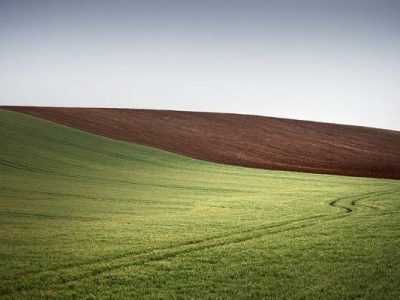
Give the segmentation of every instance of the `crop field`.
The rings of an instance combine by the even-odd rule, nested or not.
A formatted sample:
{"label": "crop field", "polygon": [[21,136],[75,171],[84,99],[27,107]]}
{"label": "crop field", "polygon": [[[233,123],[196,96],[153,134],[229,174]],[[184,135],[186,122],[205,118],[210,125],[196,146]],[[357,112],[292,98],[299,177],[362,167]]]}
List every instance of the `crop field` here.
{"label": "crop field", "polygon": [[253,169],[201,161],[140,145],[105,138],[22,114],[0,110],[0,299],[39,298],[119,299],[258,299],[263,298],[286,299],[400,299],[400,181]]}
{"label": "crop field", "polygon": [[114,139],[153,147],[197,159],[226,164],[273,170],[310,172],[319,174],[346,175],[361,177],[400,179],[400,131],[354,126],[250,115],[222,113],[139,109],[87,108],[45,107],[29,106],[4,106],[3,109],[24,113],[59,124]]}

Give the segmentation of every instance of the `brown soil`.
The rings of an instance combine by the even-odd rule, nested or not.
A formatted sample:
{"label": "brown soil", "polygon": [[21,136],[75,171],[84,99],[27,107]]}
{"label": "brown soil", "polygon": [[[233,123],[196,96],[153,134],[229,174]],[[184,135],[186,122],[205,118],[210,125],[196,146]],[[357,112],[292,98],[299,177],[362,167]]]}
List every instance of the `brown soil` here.
{"label": "brown soil", "polygon": [[400,179],[400,132],[381,129],[276,118],[246,115],[194,112],[150,110],[87,108],[15,107],[1,107],[5,109],[21,112],[100,135],[112,138],[151,146],[196,158],[215,162],[259,168],[357,176]]}

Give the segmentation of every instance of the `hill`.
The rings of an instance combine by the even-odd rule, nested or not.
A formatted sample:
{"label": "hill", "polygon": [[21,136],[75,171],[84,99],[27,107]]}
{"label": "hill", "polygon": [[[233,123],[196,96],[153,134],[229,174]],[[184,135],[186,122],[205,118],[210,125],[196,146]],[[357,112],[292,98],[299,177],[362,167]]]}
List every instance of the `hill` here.
{"label": "hill", "polygon": [[369,177],[400,179],[400,132],[381,129],[267,117],[233,114],[153,110],[87,108],[21,107],[3,107],[3,109],[21,112],[96,134],[125,141],[151,146],[195,158],[209,161],[258,168]]}
{"label": "hill", "polygon": [[205,162],[144,146],[109,139],[19,113],[0,110],[0,283],[0,298],[5,299],[210,299],[342,299],[346,298],[399,299],[398,283],[400,279],[400,241],[398,237],[400,203],[398,199],[400,191],[400,181],[253,169]]}

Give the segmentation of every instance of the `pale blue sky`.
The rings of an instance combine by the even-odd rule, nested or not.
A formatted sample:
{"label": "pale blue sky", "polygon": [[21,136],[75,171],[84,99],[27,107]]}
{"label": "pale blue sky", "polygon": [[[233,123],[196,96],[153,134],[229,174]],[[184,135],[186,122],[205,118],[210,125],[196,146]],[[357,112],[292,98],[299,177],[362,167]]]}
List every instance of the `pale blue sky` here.
{"label": "pale blue sky", "polygon": [[245,113],[370,126],[400,130],[400,1],[354,1],[176,1],[10,1],[0,0],[0,105],[94,106],[167,109]]}

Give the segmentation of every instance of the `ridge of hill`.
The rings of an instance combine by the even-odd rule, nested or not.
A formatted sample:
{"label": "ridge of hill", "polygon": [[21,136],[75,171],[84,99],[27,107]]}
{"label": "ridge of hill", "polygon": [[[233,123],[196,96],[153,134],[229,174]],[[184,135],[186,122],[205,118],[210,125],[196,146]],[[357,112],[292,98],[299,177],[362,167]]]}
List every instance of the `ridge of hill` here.
{"label": "ridge of hill", "polygon": [[8,106],[1,109],[25,113],[64,125],[111,138],[150,146],[198,159],[215,162],[256,168],[354,176],[400,179],[400,132],[391,130],[345,125],[259,116],[221,113],[134,109],[94,108],[19,107]]}

